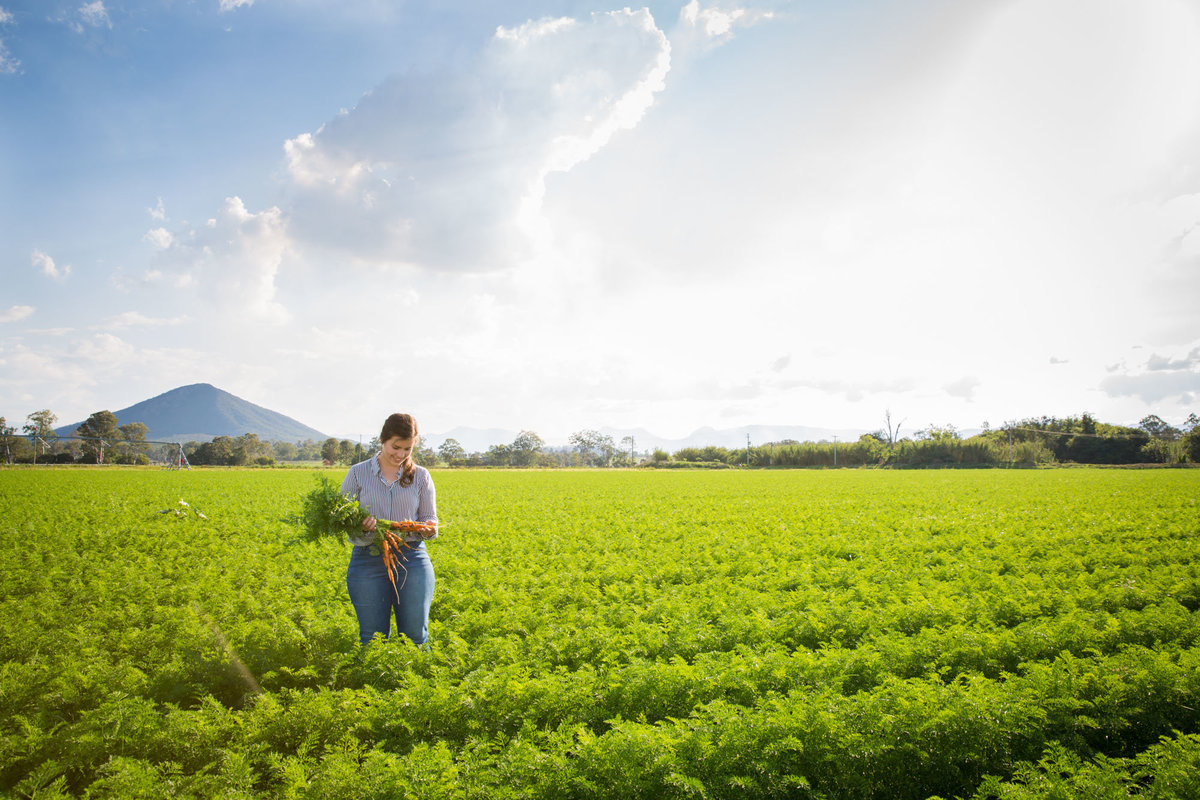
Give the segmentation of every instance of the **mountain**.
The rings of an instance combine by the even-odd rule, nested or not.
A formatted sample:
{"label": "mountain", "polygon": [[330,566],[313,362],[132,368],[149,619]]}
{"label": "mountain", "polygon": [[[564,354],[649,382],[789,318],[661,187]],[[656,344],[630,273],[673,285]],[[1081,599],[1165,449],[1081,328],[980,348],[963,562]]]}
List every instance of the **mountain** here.
{"label": "mountain", "polygon": [[[120,426],[140,421],[148,427],[147,440],[176,442],[208,441],[218,436],[238,437],[248,433],[256,434],[261,440],[298,442],[308,439],[323,441],[328,436],[291,418],[249,402],[208,384],[200,383],[177,388],[114,413]],[[71,435],[83,421],[55,429],[60,436]]]}

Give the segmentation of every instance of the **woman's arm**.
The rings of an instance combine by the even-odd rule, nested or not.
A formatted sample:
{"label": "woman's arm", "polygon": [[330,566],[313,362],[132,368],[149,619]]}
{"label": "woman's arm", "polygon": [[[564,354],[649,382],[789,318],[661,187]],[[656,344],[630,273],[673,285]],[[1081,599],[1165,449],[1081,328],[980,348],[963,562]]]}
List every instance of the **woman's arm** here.
{"label": "woman's arm", "polygon": [[[348,540],[354,545],[365,546],[373,544],[375,540],[376,519],[373,515],[367,517],[363,523],[363,532],[362,536],[351,534],[347,535]],[[341,490],[342,494],[350,497],[356,500],[360,500],[362,488],[356,470],[352,466],[342,483]]]}
{"label": "woman's arm", "polygon": [[427,470],[421,470],[421,480],[418,486],[418,501],[417,520],[424,522],[433,522],[435,526],[434,532],[420,536],[427,541],[438,538],[437,524],[436,491],[432,478]]}

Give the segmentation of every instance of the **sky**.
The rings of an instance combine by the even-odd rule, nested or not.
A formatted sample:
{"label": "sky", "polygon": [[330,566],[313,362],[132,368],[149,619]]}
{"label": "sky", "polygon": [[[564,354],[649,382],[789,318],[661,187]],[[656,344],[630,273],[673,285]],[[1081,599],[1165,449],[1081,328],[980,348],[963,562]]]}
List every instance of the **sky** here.
{"label": "sky", "polygon": [[880,430],[888,413],[911,431],[933,425],[970,429],[1033,417],[1090,414],[1105,422],[1134,424],[1150,413],[1177,425],[1200,408],[1200,5],[1196,0],[922,0],[659,2],[629,7],[598,2],[436,2],[403,0],[0,0],[0,415],[19,428],[30,412],[49,408],[63,425],[188,384],[206,382],[335,436],[371,436],[391,411],[410,411],[426,433],[464,427],[532,430],[553,444],[582,429],[642,428],[664,438],[753,424]]}

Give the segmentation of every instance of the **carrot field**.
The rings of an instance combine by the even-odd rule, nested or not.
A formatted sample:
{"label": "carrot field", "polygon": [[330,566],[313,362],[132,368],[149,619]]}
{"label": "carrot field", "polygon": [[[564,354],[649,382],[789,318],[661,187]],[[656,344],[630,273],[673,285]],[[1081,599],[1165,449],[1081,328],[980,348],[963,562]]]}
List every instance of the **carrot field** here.
{"label": "carrot field", "polygon": [[0,560],[0,797],[348,798],[1197,798],[1200,754],[1200,470],[434,471],[443,535],[429,546],[437,577],[428,649],[395,638],[361,649],[344,581],[349,549],[331,541],[307,542],[289,518],[321,474],[340,482],[341,470],[0,469]]}

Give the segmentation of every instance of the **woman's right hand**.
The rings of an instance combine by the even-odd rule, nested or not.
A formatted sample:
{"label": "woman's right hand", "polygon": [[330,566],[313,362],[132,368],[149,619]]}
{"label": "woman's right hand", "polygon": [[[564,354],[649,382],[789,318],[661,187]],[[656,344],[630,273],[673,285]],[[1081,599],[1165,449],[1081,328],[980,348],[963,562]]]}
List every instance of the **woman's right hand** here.
{"label": "woman's right hand", "polygon": [[365,532],[373,532],[376,530],[377,522],[376,518],[373,516],[368,516],[363,520],[362,527]]}

